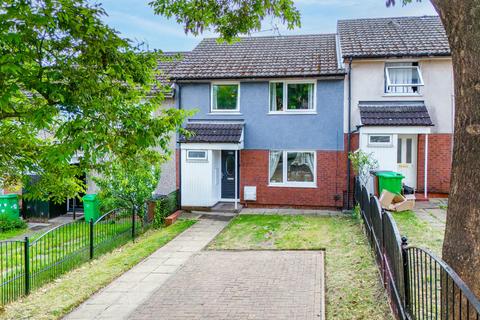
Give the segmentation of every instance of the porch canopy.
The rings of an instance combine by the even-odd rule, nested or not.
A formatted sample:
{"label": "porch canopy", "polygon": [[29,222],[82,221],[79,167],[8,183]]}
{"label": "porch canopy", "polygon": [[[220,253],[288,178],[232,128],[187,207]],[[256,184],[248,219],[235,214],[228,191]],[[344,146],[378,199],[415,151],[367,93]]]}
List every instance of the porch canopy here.
{"label": "porch canopy", "polygon": [[[179,142],[182,144],[182,149],[188,148],[188,144],[195,144],[196,148],[202,148],[212,150],[239,150],[243,149],[244,126],[244,122],[233,122],[208,121],[204,122],[193,122],[189,123],[184,127],[190,134],[180,136]],[[199,144],[204,146],[199,146]]]}
{"label": "porch canopy", "polygon": [[[428,175],[428,140],[432,125],[434,125],[430,116],[428,110],[423,101],[360,101],[358,105],[361,119],[360,132],[369,135],[387,134],[396,135],[414,135],[421,134],[425,135],[424,156],[424,191],[425,197],[427,197]],[[401,156],[401,152],[397,151],[388,158],[396,159],[397,164],[400,160],[397,157]],[[385,152],[381,154],[385,155]]]}
{"label": "porch canopy", "polygon": [[423,101],[360,101],[359,106],[362,126],[402,126],[431,127],[433,124],[427,109]]}

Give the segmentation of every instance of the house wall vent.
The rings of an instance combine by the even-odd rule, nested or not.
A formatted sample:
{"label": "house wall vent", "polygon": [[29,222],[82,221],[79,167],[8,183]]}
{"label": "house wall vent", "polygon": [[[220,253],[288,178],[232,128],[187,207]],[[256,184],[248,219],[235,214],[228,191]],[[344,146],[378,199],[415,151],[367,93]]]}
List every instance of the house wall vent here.
{"label": "house wall vent", "polygon": [[257,199],[257,190],[256,186],[245,186],[244,189],[244,200],[247,201],[256,201]]}

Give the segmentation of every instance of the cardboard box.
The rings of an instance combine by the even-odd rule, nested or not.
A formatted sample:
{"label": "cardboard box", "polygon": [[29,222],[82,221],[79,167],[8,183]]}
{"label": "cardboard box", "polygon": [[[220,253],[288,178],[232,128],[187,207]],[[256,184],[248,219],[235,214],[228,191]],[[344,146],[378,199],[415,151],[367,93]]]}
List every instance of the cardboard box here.
{"label": "cardboard box", "polygon": [[399,212],[413,209],[415,205],[415,196],[411,195],[403,196],[399,194],[395,194],[390,192],[384,189],[381,195],[379,201],[382,207],[383,208],[392,211]]}
{"label": "cardboard box", "polygon": [[392,204],[394,199],[396,195],[386,190],[383,190],[380,196],[379,201],[381,205],[382,208],[387,209]]}

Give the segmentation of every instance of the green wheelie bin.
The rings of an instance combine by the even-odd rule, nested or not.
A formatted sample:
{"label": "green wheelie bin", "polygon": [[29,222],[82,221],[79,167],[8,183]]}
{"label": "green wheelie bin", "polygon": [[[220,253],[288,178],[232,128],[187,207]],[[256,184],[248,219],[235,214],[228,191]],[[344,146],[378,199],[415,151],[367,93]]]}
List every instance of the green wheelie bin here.
{"label": "green wheelie bin", "polygon": [[405,177],[400,173],[395,172],[391,171],[379,171],[374,174],[378,177],[378,190],[380,195],[384,189],[395,194],[401,194],[402,188],[402,181]]}
{"label": "green wheelie bin", "polygon": [[100,204],[98,198],[96,194],[87,194],[81,199],[83,200],[84,214],[85,221],[88,222],[93,219],[93,221],[96,221],[100,216]]}
{"label": "green wheelie bin", "polygon": [[7,194],[5,195],[0,195],[0,215],[5,215],[12,219],[19,219],[19,204],[18,195],[16,194]]}

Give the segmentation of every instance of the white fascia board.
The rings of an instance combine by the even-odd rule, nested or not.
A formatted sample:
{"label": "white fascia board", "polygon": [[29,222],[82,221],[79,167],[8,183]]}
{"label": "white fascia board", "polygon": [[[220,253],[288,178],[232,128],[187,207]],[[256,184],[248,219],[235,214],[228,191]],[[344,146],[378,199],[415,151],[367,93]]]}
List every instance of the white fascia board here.
{"label": "white fascia board", "polygon": [[427,126],[366,126],[360,128],[360,133],[375,134],[427,134],[431,133],[431,127]]}
{"label": "white fascia board", "polygon": [[244,149],[244,145],[242,140],[240,143],[182,143],[179,147],[183,150],[193,149],[196,150],[240,150]]}

